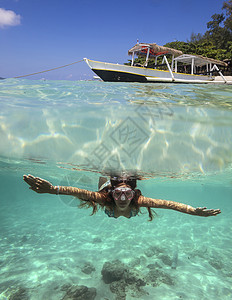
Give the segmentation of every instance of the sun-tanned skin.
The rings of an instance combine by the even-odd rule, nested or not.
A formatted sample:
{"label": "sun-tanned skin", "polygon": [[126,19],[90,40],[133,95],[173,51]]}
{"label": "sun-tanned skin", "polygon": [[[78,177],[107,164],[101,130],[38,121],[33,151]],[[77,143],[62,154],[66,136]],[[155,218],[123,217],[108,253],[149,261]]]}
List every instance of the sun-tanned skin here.
{"label": "sun-tanned skin", "polygon": [[[82,189],[76,187],[62,186],[53,186],[49,181],[30,175],[24,175],[23,178],[25,182],[29,185],[32,190],[38,193],[45,193],[75,196],[82,200],[88,201],[89,200],[93,201],[99,204],[102,204],[107,196],[107,194],[99,192],[94,192]],[[159,208],[176,210],[180,212],[192,215],[203,216],[203,217],[214,216],[221,213],[220,209],[206,209],[206,207],[199,208],[195,208],[189,205],[177,202],[165,200],[148,198],[141,195],[138,198],[138,206],[141,207]],[[129,217],[130,209],[129,205],[131,201],[127,199],[120,199],[117,201],[115,201],[116,207],[115,213],[116,217],[121,216]],[[128,185],[124,184],[123,187]]]}

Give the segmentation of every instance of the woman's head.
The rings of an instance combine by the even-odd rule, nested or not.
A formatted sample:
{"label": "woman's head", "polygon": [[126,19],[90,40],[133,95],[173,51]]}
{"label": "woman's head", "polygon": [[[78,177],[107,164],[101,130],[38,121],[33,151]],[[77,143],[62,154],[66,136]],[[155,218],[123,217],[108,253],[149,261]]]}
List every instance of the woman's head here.
{"label": "woman's head", "polygon": [[[141,195],[141,191],[136,188],[136,179],[132,179],[130,178],[126,180],[125,179],[121,180],[117,178],[110,178],[111,185],[106,186],[99,191],[102,195],[102,203],[97,203],[93,201],[87,201],[82,200],[79,207],[92,207],[93,209],[92,215],[95,214],[98,209],[98,204],[102,208],[106,207],[112,209],[116,206],[122,211],[125,211],[129,206],[134,209],[140,211],[140,207],[138,203],[138,200]],[[153,219],[153,213],[150,207],[146,207],[149,213],[150,221]]]}
{"label": "woman's head", "polygon": [[135,192],[130,186],[123,183],[119,183],[112,191],[112,196],[114,200],[115,204],[118,208],[118,209],[123,211],[124,210],[129,206],[132,200],[135,196]]}

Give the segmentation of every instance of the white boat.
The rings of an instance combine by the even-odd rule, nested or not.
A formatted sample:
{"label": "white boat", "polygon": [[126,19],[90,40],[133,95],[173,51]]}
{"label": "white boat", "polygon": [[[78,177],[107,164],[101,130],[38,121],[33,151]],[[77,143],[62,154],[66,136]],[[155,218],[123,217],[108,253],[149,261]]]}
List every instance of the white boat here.
{"label": "white boat", "polygon": [[[92,70],[94,72],[104,81],[117,82],[162,82],[185,83],[229,83],[217,66],[227,66],[227,63],[221,61],[196,55],[192,55],[184,54],[178,50],[161,46],[154,43],[150,44],[138,43],[128,51],[128,55],[132,55],[131,65],[126,65],[103,62],[96,61],[84,58],[85,61]],[[140,56],[146,56],[145,64],[141,65],[135,64],[135,55]],[[179,72],[177,68],[181,65],[184,69],[188,68],[191,72],[185,73]],[[215,77],[211,74],[216,72],[221,76],[221,80],[215,81]],[[154,68],[149,67],[150,58],[153,58]],[[158,65],[157,61],[158,57],[162,57],[162,63]],[[170,64],[167,58],[167,55],[172,55],[171,62]],[[198,74],[196,73],[203,70],[205,74]],[[163,70],[165,66],[167,70]]]}

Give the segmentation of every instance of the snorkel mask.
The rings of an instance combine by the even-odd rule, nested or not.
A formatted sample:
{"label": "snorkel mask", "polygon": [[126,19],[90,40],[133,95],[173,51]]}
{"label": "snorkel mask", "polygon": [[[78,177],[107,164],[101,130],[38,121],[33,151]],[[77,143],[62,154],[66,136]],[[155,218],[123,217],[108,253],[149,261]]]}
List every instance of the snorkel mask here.
{"label": "snorkel mask", "polygon": [[124,201],[125,200],[129,200],[130,202],[133,198],[135,194],[134,190],[130,189],[132,188],[126,187],[119,187],[115,188],[112,192],[113,197],[116,201],[120,200]]}

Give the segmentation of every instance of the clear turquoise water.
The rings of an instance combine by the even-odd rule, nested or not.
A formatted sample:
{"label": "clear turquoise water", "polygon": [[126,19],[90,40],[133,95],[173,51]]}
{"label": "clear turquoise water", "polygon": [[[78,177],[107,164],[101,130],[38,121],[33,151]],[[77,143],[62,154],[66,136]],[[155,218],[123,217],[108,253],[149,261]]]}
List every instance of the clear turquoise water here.
{"label": "clear turquoise water", "polygon": [[[220,85],[185,85],[163,84],[115,83],[85,81],[74,82],[66,81],[9,80],[0,81],[0,187],[1,191],[0,230],[1,235],[0,268],[0,300],[14,294],[20,286],[31,299],[63,299],[65,292],[61,288],[63,284],[94,286],[97,290],[96,299],[116,299],[109,286],[102,281],[101,271],[104,262],[118,259],[139,276],[147,278],[149,263],[154,265],[172,279],[174,283],[160,282],[154,287],[149,280],[141,293],[129,284],[126,291],[127,299],[232,299],[231,225],[232,193],[232,87]],[[55,185],[73,185],[93,190],[97,190],[98,176],[110,170],[126,170],[144,175],[148,180],[139,182],[138,186],[146,196],[183,202],[197,207],[220,208],[223,212],[216,217],[206,218],[194,217],[171,211],[157,210],[158,215],[153,222],[147,222],[148,217],[146,213],[132,219],[121,218],[117,219],[108,218],[101,210],[95,216],[89,216],[91,211],[76,208],[77,200],[73,198],[36,194],[29,190],[22,179],[23,174],[31,174],[47,179]],[[81,270],[86,261],[96,267],[93,273],[85,274]],[[163,257],[172,259],[178,251],[178,263],[175,271]],[[147,255],[155,246],[160,251]]]}

